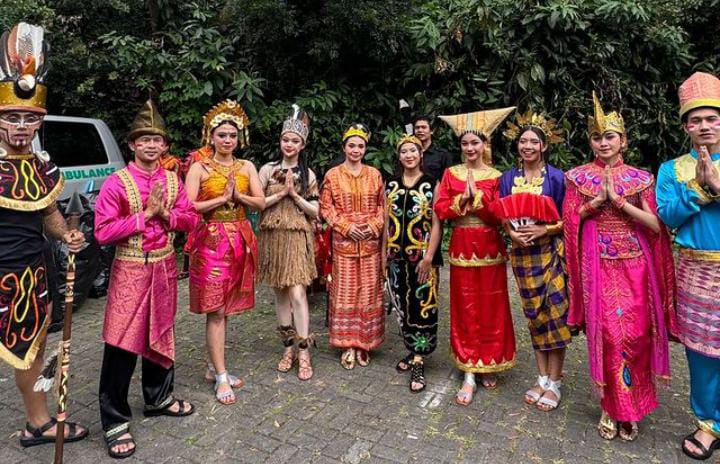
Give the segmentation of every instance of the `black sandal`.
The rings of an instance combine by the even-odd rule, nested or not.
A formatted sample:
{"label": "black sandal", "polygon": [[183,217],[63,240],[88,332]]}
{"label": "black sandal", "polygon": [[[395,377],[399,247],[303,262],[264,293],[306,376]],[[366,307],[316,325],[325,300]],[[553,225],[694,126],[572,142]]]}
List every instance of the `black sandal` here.
{"label": "black sandal", "polygon": [[[158,408],[157,409],[146,405],[143,413],[145,417],[169,416],[172,417],[181,417],[188,416],[194,413],[195,407],[189,402],[185,402],[184,400],[174,399],[166,406]],[[176,412],[170,409],[176,402],[178,405],[178,411]],[[187,403],[190,407],[189,411],[185,411],[185,407]]]}
{"label": "black sandal", "polygon": [[[56,440],[56,435],[48,436],[43,434],[57,424],[57,420],[55,418],[51,418],[48,422],[37,428],[32,427],[28,422],[26,425],[26,431],[30,433],[30,437],[25,436],[24,432],[19,439],[20,445],[26,448],[48,443],[54,443]],[[72,422],[65,422],[65,426],[68,430],[68,434],[63,441],[67,443],[79,441],[88,436],[90,430],[86,429],[81,432],[77,424]]]}
{"label": "black sandal", "polygon": [[[720,439],[716,439],[706,448],[694,435],[701,429],[696,429],[694,432],[688,435],[683,439],[682,450],[684,454],[691,458],[695,460],[706,460],[710,458],[713,454],[716,449],[720,448]],[[685,442],[690,442],[695,446],[703,452],[700,454],[696,454],[689,451],[685,446]]]}
{"label": "black sandal", "polygon": [[[413,353],[409,353],[405,358],[403,358],[397,363],[395,368],[398,373],[401,373],[406,372],[410,370],[412,366],[412,359],[414,358],[414,354]],[[403,363],[406,367],[404,369],[402,366]]]}
{"label": "black sandal", "polygon": [[[412,393],[418,393],[422,391],[426,388],[426,380],[424,374],[424,365],[422,361],[413,360],[411,370],[411,375],[410,379],[409,388]],[[418,389],[413,389],[412,386],[413,383],[417,383],[422,385],[422,387]]]}
{"label": "black sandal", "polygon": [[[120,426],[110,430],[105,433],[105,439],[109,456],[114,459],[123,459],[131,456],[135,453],[137,446],[132,435],[128,438],[120,439],[120,437],[125,434],[130,434],[128,424],[126,423]],[[129,445],[131,443],[133,447],[123,452],[113,451],[113,448],[122,445]]]}

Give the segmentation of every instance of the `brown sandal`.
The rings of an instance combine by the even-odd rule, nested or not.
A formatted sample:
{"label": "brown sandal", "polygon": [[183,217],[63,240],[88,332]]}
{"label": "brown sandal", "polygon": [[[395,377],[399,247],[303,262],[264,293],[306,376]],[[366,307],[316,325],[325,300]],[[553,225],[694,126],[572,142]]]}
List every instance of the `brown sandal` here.
{"label": "brown sandal", "polygon": [[279,361],[277,366],[277,370],[284,373],[288,372],[292,369],[296,356],[295,346],[290,345],[286,347],[280,361]]}
{"label": "brown sandal", "polygon": [[298,352],[298,360],[299,364],[298,371],[298,380],[306,381],[312,378],[314,373],[311,362],[309,351],[309,349],[300,349]]}

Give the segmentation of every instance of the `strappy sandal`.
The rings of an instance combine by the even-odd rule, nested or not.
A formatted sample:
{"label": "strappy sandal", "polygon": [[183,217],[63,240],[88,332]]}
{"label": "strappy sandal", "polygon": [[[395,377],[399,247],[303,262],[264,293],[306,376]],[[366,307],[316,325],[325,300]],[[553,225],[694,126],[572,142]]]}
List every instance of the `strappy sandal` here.
{"label": "strappy sandal", "polygon": [[[166,401],[167,405],[163,405],[156,407],[145,405],[143,412],[144,417],[156,417],[160,416],[179,417],[183,417],[188,416],[194,413],[195,409],[194,405],[192,403],[170,397],[170,402]],[[174,404],[178,404],[178,410],[174,411],[171,409]],[[189,409],[184,408],[188,404]]]}
{"label": "strappy sandal", "polygon": [[[618,432],[619,438],[623,440],[628,442],[636,440],[639,434],[639,430],[637,422],[628,421],[628,422],[621,422],[618,428]],[[630,424],[630,430],[628,431],[625,427],[626,424]]]}
{"label": "strappy sandal", "polygon": [[292,368],[294,364],[296,358],[296,354],[294,346],[290,344],[290,346],[285,347],[282,357],[277,366],[277,370],[284,373],[289,372]]}
{"label": "strappy sandal", "polygon": [[[693,433],[686,436],[684,439],[681,447],[684,454],[689,457],[695,460],[706,460],[711,457],[716,449],[720,449],[720,439],[714,439],[712,443],[707,447],[694,436],[702,429],[697,428]],[[701,451],[701,453],[697,454],[688,450],[686,447],[686,442],[691,443]]]}
{"label": "strappy sandal", "polygon": [[[56,435],[45,435],[43,434],[57,424],[57,420],[51,417],[49,421],[37,428],[32,427],[30,423],[26,423],[26,431],[32,435],[28,437],[22,432],[19,439],[20,445],[26,448],[48,443],[54,443],[56,440]],[[68,435],[63,439],[66,443],[79,441],[88,436],[90,430],[86,429],[80,431],[80,427],[75,423],[71,422],[65,422],[65,427],[68,431]]]}
{"label": "strappy sandal", "polygon": [[354,369],[355,365],[355,352],[353,348],[349,348],[342,353],[340,358],[340,362],[343,368],[350,370]]}
{"label": "strappy sandal", "polygon": [[[136,450],[136,443],[129,431],[129,427],[127,423],[125,423],[106,432],[104,437],[106,442],[108,454],[112,459],[123,459],[132,456]],[[113,451],[113,448],[123,445],[129,445],[131,444],[134,446],[123,452]],[[131,436],[128,438],[119,438],[126,434]]]}
{"label": "strappy sandal", "polygon": [[[208,383],[214,383],[216,371],[211,361],[207,361],[207,370],[205,376],[205,381]],[[237,389],[242,388],[245,384],[244,380],[233,375],[228,373],[228,378],[231,386],[233,389]]]}
{"label": "strappy sandal", "polygon": [[[216,381],[214,387],[216,399],[223,405],[231,405],[236,403],[236,397],[230,383],[228,374],[226,372],[221,374],[216,374]],[[222,393],[218,391],[223,384],[227,385],[230,388]]]}
{"label": "strappy sandal", "polygon": [[608,440],[613,440],[618,434],[618,430],[617,423],[609,417],[605,411],[603,411],[599,422],[597,427],[599,434],[603,439]]}
{"label": "strappy sandal", "polygon": [[[470,405],[473,399],[475,391],[477,390],[477,385],[474,378],[474,373],[471,377],[466,374],[462,384],[461,388],[457,393],[455,399],[455,403],[461,406],[466,407]],[[471,386],[471,392],[462,389],[465,385]]]}
{"label": "strappy sandal", "polygon": [[414,358],[414,354],[410,352],[407,356],[398,361],[398,362],[395,367],[396,371],[399,373],[403,373],[408,371],[411,369],[412,359]]}
{"label": "strappy sandal", "polygon": [[366,367],[370,364],[370,359],[369,352],[365,350],[360,349],[356,349],[356,357],[358,365],[362,367]]}
{"label": "strappy sandal", "polygon": [[308,348],[303,349],[298,349],[298,379],[302,381],[307,381],[313,377],[314,373]]}
{"label": "strappy sandal", "polygon": [[554,381],[549,379],[547,384],[546,393],[549,392],[553,393],[557,399],[551,399],[545,396],[545,392],[542,396],[538,401],[536,405],[537,409],[545,412],[549,412],[553,410],[557,409],[562,396],[560,389],[562,385],[562,381],[560,380]]}
{"label": "strappy sandal", "polygon": [[[533,405],[537,403],[547,389],[547,385],[549,381],[549,375],[543,376],[538,376],[536,384],[530,389],[525,392],[524,401],[526,404]],[[543,393],[539,393],[532,389],[539,386]]]}
{"label": "strappy sandal", "polygon": [[[411,364],[411,374],[410,379],[409,388],[412,393],[418,393],[422,391],[426,388],[426,380],[424,374],[424,366],[422,358],[419,356],[415,356]],[[412,384],[420,384],[422,387],[414,389]]]}

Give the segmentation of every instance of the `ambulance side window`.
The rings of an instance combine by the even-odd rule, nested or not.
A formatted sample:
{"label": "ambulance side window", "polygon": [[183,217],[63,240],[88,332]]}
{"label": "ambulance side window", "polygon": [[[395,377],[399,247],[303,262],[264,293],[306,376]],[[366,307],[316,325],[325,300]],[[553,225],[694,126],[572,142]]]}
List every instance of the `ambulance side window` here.
{"label": "ambulance side window", "polygon": [[43,149],[49,153],[53,162],[60,167],[67,167],[108,164],[109,160],[103,143],[94,125],[83,123],[74,123],[55,121],[46,121],[41,128],[40,139]]}

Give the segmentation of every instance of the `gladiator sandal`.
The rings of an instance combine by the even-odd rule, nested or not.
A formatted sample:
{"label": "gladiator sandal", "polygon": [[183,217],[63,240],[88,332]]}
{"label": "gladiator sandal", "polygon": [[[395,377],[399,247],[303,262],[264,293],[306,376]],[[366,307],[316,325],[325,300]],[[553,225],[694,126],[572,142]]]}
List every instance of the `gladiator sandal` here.
{"label": "gladiator sandal", "polygon": [[296,356],[294,341],[297,336],[297,333],[294,327],[290,326],[278,326],[277,329],[283,344],[285,347],[282,357],[277,366],[277,370],[281,372],[287,372],[291,370]]}
{"label": "gladiator sandal", "polygon": [[597,427],[599,434],[603,439],[608,440],[613,440],[618,434],[618,427],[616,421],[610,418],[608,414],[603,410],[601,417]]}
{"label": "gladiator sandal", "polygon": [[314,375],[309,352],[309,346],[313,345],[316,349],[315,334],[311,332],[306,338],[297,336],[296,338],[298,349],[297,353],[299,366],[298,369],[298,378],[303,381],[309,380]]}

